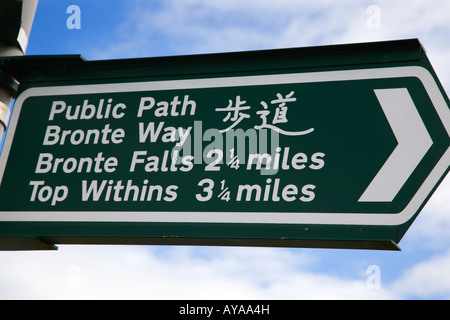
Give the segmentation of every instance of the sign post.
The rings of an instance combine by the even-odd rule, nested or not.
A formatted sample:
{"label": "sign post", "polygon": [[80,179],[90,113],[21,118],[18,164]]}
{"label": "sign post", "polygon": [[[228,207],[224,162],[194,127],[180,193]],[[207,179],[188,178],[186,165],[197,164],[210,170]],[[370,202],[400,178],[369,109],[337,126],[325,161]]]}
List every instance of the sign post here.
{"label": "sign post", "polygon": [[[22,56],[26,51],[34,17],[37,8],[38,0],[27,0],[25,3],[21,1],[5,0],[0,5],[0,30],[2,30],[0,37],[0,58],[10,56]],[[10,106],[14,92],[15,78],[0,68],[0,136],[2,136],[8,122],[10,113]]]}
{"label": "sign post", "polygon": [[33,59],[8,61],[23,75],[0,165],[0,225],[0,236],[7,240],[33,238],[52,245],[65,243],[230,245],[377,249],[398,250],[396,246],[450,168],[450,112],[448,99],[417,40],[384,43],[183,57],[89,62],[74,57],[49,59],[44,65]]}

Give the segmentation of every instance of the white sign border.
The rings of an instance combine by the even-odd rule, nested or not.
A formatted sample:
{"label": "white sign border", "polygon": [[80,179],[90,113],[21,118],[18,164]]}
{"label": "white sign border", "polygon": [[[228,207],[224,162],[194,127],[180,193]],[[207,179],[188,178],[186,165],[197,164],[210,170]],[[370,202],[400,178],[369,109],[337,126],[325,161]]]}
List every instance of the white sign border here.
{"label": "white sign border", "polygon": [[[450,147],[449,147],[407,206],[402,212],[394,214],[378,213],[291,213],[276,212],[266,213],[244,212],[92,212],[88,211],[72,212],[4,212],[0,211],[0,222],[114,222],[217,223],[270,224],[351,225],[398,226],[410,220],[417,212],[436,185],[446,172],[450,164]],[[406,67],[382,68],[286,74],[177,80],[106,84],[64,86],[42,87],[32,88],[25,91],[17,98],[12,114],[0,161],[0,186],[2,180],[23,103],[30,97],[109,93],[174,90],[179,89],[198,89],[282,84],[328,82],[393,78],[416,77],[422,82],[449,136],[450,136],[450,110],[432,75],[425,68],[417,66]]]}

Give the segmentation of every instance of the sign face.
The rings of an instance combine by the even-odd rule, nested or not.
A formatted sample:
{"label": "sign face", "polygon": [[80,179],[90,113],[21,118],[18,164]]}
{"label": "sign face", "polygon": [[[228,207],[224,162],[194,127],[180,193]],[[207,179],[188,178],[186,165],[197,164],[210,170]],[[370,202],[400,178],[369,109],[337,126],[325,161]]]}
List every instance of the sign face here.
{"label": "sign face", "polygon": [[[16,101],[0,163],[0,222],[57,223],[67,226],[76,223],[106,226],[118,223],[131,223],[126,233],[117,232],[118,237],[133,237],[139,229],[148,237],[171,237],[249,239],[344,240],[398,242],[450,167],[450,112],[448,101],[431,72],[421,65],[340,69],[314,72],[294,72],[114,83],[32,87],[21,93]],[[167,229],[164,234],[152,231],[162,223]],[[225,228],[216,237],[211,230],[212,226]],[[171,231],[170,226],[180,226],[184,231]],[[81,237],[71,232],[59,236]],[[269,226],[275,227],[270,232],[264,233]],[[90,237],[101,235],[91,231]]]}

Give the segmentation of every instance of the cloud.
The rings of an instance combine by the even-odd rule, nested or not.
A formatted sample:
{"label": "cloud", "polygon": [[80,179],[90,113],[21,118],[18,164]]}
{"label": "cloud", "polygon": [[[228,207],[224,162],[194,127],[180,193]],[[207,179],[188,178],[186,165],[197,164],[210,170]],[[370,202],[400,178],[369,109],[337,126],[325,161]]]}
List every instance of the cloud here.
{"label": "cloud", "polygon": [[394,2],[385,0],[371,1],[342,1],[320,0],[315,1],[293,0],[272,1],[260,0],[240,0],[220,1],[192,0],[178,1],[174,0],[150,1],[136,0],[123,8],[121,23],[115,29],[109,30],[115,35],[104,34],[85,54],[88,59],[103,59],[133,57],[142,57],[251,50],[296,47],[415,38],[419,38],[424,44],[446,87],[450,87],[450,75],[447,58],[450,53],[450,44],[446,40],[450,31],[448,16],[450,9],[450,2],[445,0],[419,1],[398,0]]}
{"label": "cloud", "polygon": [[[381,269],[380,287],[371,286],[372,269],[357,259],[357,251],[353,256],[354,263],[361,266],[360,272],[331,274],[322,268],[323,260],[319,258],[320,254],[305,250],[254,248],[143,247],[104,246],[61,246],[59,252],[0,252],[0,258],[8,263],[0,264],[0,299],[70,299],[130,299],[177,300],[183,299],[202,300],[275,300],[306,299],[365,299],[450,298],[450,279],[447,274],[450,267],[450,252],[420,262],[405,270],[399,278],[390,283],[385,278],[387,267]],[[344,265],[337,259],[333,265],[337,270]]]}
{"label": "cloud", "polygon": [[438,297],[446,300],[450,299],[450,279],[448,272],[450,269],[450,251],[445,254],[438,256],[427,261],[417,264],[403,274],[403,276],[392,285],[392,289],[396,291],[400,294],[415,298],[419,297],[423,299],[430,298],[434,298]]}
{"label": "cloud", "polygon": [[124,21],[119,28],[122,42],[111,44],[109,50],[96,51],[93,55],[97,58],[105,58],[112,55],[131,56],[149,56],[154,52],[177,54],[215,52],[250,50],[286,47],[316,45],[320,43],[329,44],[333,43],[332,38],[347,32],[348,22],[365,15],[365,7],[360,1],[357,5],[352,1],[294,1],[290,0],[276,1],[215,1],[193,0],[182,1],[166,0],[161,2],[135,1],[135,6],[124,15]]}
{"label": "cloud", "polygon": [[1,260],[9,262],[0,265],[0,299],[202,299],[343,299],[389,299],[395,296],[385,290],[371,290],[367,285],[367,276],[344,279],[312,271],[316,262],[311,260],[310,256],[300,251],[280,249],[248,248],[205,248],[173,247],[164,249],[140,247],[94,247],[62,246],[58,253],[0,253]]}
{"label": "cloud", "polygon": [[450,191],[450,177],[447,177],[438,188],[416,220],[407,235],[414,242],[416,246],[425,247],[429,249],[437,250],[449,247],[450,239],[450,235],[448,231],[450,228],[450,203],[449,199]]}

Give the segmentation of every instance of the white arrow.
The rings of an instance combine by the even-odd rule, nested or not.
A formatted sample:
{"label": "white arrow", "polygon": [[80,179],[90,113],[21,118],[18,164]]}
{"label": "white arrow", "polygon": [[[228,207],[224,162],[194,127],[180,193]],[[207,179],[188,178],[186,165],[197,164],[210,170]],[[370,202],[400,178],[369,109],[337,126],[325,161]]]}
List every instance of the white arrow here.
{"label": "white arrow", "polygon": [[395,197],[431,147],[433,142],[406,87],[405,88],[391,89],[374,90],[384,112],[397,140],[398,145],[391,155],[360,198],[358,202],[392,202]]}

